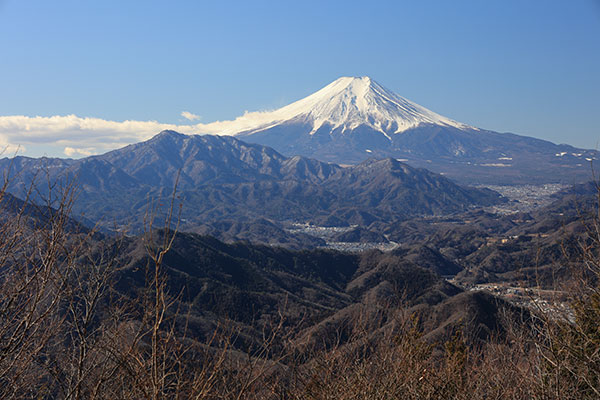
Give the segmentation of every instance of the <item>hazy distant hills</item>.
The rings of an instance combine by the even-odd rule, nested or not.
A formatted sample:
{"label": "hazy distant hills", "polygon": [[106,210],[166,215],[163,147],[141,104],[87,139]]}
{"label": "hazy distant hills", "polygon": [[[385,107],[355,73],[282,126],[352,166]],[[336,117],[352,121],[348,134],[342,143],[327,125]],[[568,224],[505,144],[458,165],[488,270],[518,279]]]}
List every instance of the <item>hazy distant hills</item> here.
{"label": "hazy distant hills", "polygon": [[43,194],[47,186],[45,179],[63,182],[64,178],[75,179],[79,192],[74,211],[105,226],[130,224],[134,228],[140,228],[150,198],[165,200],[170,196],[177,181],[178,200],[183,204],[182,215],[183,229],[199,229],[207,223],[232,219],[242,223],[264,218],[276,221],[308,221],[335,216],[344,219],[361,218],[390,221],[421,214],[438,214],[462,211],[472,206],[493,204],[503,200],[495,192],[459,186],[443,176],[421,169],[416,169],[394,159],[370,160],[348,168],[298,156],[286,157],[268,147],[246,143],[232,137],[204,136],[188,136],[166,130],[150,140],[101,155],[75,160],[17,158],[0,160],[0,167],[6,171],[11,168],[14,176],[11,189],[17,195],[22,195],[28,181],[37,176],[39,190]]}
{"label": "hazy distant hills", "polygon": [[305,98],[277,110],[266,112],[249,113],[232,121],[223,121],[207,125],[205,129],[213,133],[234,135],[246,141],[270,146],[286,155],[299,155],[342,164],[355,164],[370,158],[400,158],[412,166],[423,167],[463,182],[494,184],[523,184],[557,182],[571,184],[591,179],[590,161],[600,157],[597,151],[580,149],[564,144],[559,145],[543,140],[507,133],[500,133],[481,129],[446,118],[392,92],[368,77],[343,77]]}

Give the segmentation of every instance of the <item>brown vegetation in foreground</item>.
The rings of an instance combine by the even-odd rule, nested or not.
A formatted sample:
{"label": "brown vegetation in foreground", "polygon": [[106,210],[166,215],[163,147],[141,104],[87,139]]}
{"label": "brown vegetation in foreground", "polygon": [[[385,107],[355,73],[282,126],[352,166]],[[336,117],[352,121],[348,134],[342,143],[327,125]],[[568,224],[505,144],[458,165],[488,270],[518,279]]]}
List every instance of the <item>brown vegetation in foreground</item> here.
{"label": "brown vegetation in foreground", "polygon": [[[185,312],[179,309],[177,298],[169,294],[161,265],[172,243],[172,234],[157,234],[150,221],[145,239],[150,261],[146,268],[146,283],[136,304],[126,301],[111,286],[120,267],[115,261],[119,248],[94,239],[94,232],[76,229],[69,217],[74,188],[66,187],[57,198],[48,198],[45,207],[39,207],[38,219],[31,219],[23,207],[3,213],[0,229],[0,399],[45,398],[76,399],[494,399],[575,399],[600,398],[600,214],[587,223],[587,234],[579,244],[581,262],[573,263],[584,267],[577,288],[571,290],[573,316],[536,312],[520,323],[507,316],[507,333],[485,342],[470,341],[459,332],[442,344],[424,341],[420,321],[403,307],[363,303],[364,317],[354,321],[342,343],[325,346],[307,346],[284,323],[284,318],[265,325],[263,342],[244,353],[233,347],[236,336],[234,328],[218,327],[206,343],[195,343],[186,333]],[[170,228],[170,216],[164,227]],[[0,192],[5,202],[6,190]]]}

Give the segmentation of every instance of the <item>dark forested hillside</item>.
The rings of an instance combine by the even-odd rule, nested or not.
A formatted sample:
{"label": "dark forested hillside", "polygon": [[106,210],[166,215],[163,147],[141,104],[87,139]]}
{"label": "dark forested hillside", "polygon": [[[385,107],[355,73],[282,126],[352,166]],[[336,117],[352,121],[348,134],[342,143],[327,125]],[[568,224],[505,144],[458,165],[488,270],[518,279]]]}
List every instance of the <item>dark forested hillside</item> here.
{"label": "dark forested hillside", "polygon": [[[478,209],[458,216],[408,220],[389,225],[386,235],[404,235],[405,243],[388,253],[377,250],[349,253],[330,250],[293,250],[241,242],[227,244],[210,236],[154,228],[135,236],[96,235],[93,231],[71,228],[68,196],[39,216],[22,201],[6,196],[5,214],[0,223],[0,303],[4,312],[0,313],[0,395],[4,398],[149,398],[167,398],[171,396],[210,398],[345,398],[363,393],[376,398],[450,398],[459,395],[519,398],[520,394],[593,398],[598,368],[596,274],[598,240],[588,231],[574,228],[582,213],[559,211],[568,197],[561,196],[546,208],[529,214],[495,215]],[[543,290],[543,276],[568,277],[553,258],[540,257],[548,250],[557,249],[556,256],[565,257],[558,233],[551,230],[560,217],[567,225],[573,257],[567,259],[572,272],[580,268],[577,289]],[[495,283],[489,289],[516,282],[539,285],[519,298],[474,287],[477,282]],[[355,227],[345,234],[368,238],[376,224],[367,231]],[[552,304],[543,293],[559,296]],[[533,266],[519,268],[524,260]],[[533,228],[543,233],[527,234]]]}
{"label": "dark forested hillside", "polygon": [[[0,160],[0,168],[11,178],[9,189],[18,196],[24,196],[33,181],[37,182],[35,193],[42,197],[48,191],[48,182],[62,184],[73,180],[78,186],[78,199],[74,206],[75,216],[80,215],[107,228],[140,230],[149,200],[167,201],[175,189],[181,204],[181,229],[203,231],[204,226],[225,219],[234,219],[241,222],[266,218],[272,221],[315,221],[352,214],[369,215],[369,220],[391,221],[422,214],[441,214],[462,211],[474,206],[489,205],[503,201],[498,194],[488,190],[461,187],[446,178],[423,169],[415,169],[394,159],[370,160],[356,166],[344,168],[337,165],[300,157],[287,158],[268,147],[246,143],[231,137],[181,135],[171,131],[165,131],[149,140],[101,155],[75,160],[17,158]],[[271,242],[268,235],[255,237],[266,244]]]}

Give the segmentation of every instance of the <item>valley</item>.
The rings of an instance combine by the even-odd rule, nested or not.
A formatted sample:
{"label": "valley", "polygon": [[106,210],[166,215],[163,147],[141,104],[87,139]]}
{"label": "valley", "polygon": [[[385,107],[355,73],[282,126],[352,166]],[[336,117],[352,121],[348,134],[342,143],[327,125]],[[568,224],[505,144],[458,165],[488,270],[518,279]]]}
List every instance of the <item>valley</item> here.
{"label": "valley", "polygon": [[497,192],[510,201],[498,206],[493,206],[489,208],[489,212],[504,214],[533,211],[537,208],[549,205],[553,200],[551,196],[560,191],[567,189],[569,185],[559,184],[545,184],[541,185],[515,185],[503,186],[493,185],[481,186]]}
{"label": "valley", "polygon": [[[481,364],[510,350],[521,363],[538,363],[551,351],[539,337],[563,340],[556,332],[584,329],[589,309],[593,310],[598,276],[598,185],[587,174],[567,163],[584,156],[595,157],[595,150],[576,150],[574,157],[547,155],[567,147],[520,136],[483,131],[442,117],[389,92],[367,78],[347,78],[274,114],[304,124],[264,126],[235,135],[185,135],[168,129],[149,139],[102,154],[73,159],[16,157],[0,159],[5,184],[0,197],[0,301],[8,310],[0,316],[0,338],[9,342],[13,334],[30,341],[31,347],[6,347],[6,355],[25,350],[30,358],[23,366],[31,382],[40,370],[44,381],[53,382],[53,376],[69,375],[76,357],[85,358],[97,385],[121,386],[109,376],[123,378],[127,388],[134,387],[149,363],[163,362],[172,377],[184,366],[204,385],[208,367],[221,372],[219,392],[235,386],[239,378],[254,380],[258,398],[278,398],[260,392],[266,384],[304,396],[312,387],[302,380],[291,389],[286,385],[300,374],[311,375],[322,360],[351,358],[368,364],[389,353],[411,358],[424,371],[428,369],[447,380],[448,366],[461,353],[470,364],[462,370],[477,375]],[[500,363],[483,369],[501,380],[510,364]],[[274,148],[254,142],[271,141],[273,134],[291,147]],[[64,348],[80,348],[80,356],[64,357]],[[43,333],[29,340],[28,323]],[[320,112],[331,113],[333,119],[319,120]],[[34,311],[22,313],[34,301]],[[519,163],[520,156],[535,163]],[[404,369],[404,362],[389,368]]]}
{"label": "valley", "polygon": [[600,0],[566,1],[337,1],[16,1],[0,2],[0,400],[600,400],[600,123]]}
{"label": "valley", "polygon": [[[569,272],[563,269],[565,244],[582,233],[577,227],[595,195],[595,187],[582,185],[573,188],[559,183],[533,184],[461,186],[438,174],[412,167],[395,159],[369,160],[354,166],[342,166],[300,157],[286,157],[267,147],[245,143],[234,138],[211,136],[187,136],[166,130],[148,141],[102,155],[76,160],[37,160],[23,158],[0,160],[6,168],[17,167],[19,171],[6,187],[15,196],[29,190],[26,179],[33,179],[40,170],[47,170],[45,178],[65,185],[70,181],[76,183],[77,201],[73,203],[73,216],[90,228],[94,225],[110,237],[119,232],[135,238],[148,229],[146,218],[148,204],[154,203],[154,219],[166,219],[168,203],[179,214],[168,227],[187,233],[210,235],[226,243],[275,246],[297,251],[332,251],[357,257],[390,256],[413,263],[465,289],[500,287],[550,290],[559,282],[569,282]],[[514,303],[514,290],[494,290],[493,294]],[[50,193],[36,183],[34,202]],[[583,208],[568,205],[580,201]],[[520,295],[516,305],[524,305]]]}

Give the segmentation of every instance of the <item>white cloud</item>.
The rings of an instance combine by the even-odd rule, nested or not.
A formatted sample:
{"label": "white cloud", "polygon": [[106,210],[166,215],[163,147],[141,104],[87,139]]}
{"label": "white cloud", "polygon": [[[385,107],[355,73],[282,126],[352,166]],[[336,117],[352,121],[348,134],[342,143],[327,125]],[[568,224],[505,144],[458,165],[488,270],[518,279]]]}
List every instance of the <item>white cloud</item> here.
{"label": "white cloud", "polygon": [[119,121],[113,121],[96,118],[80,117],[75,115],[42,117],[38,116],[33,117],[14,115],[16,116],[0,116],[0,151],[6,147],[3,156],[7,156],[20,146],[20,154],[24,154],[24,148],[30,145],[37,148],[45,146],[60,147],[68,155],[83,155],[87,153],[101,153],[148,139],[164,130],[174,130],[181,133],[190,134],[201,133],[200,125],[183,125],[167,124],[154,121],[137,121],[133,120]]}
{"label": "white cloud", "polygon": [[181,111],[181,116],[189,120],[189,121],[200,120],[201,118],[201,116],[191,113],[187,111],[183,111],[182,113]]}
{"label": "white cloud", "polygon": [[69,157],[86,156],[90,156],[96,153],[94,148],[81,148],[65,147],[64,150],[64,154],[68,156]]}
{"label": "white cloud", "polygon": [[[61,152],[70,157],[84,156],[90,154],[99,154],[134,143],[146,140],[164,130],[172,130],[186,134],[205,134],[232,135],[265,123],[273,115],[268,112],[248,112],[232,121],[218,121],[207,124],[168,124],[155,121],[138,121],[134,120],[114,121],[88,117],[81,117],[74,115],[42,117],[38,116],[32,117],[20,115],[6,116],[0,116],[0,151],[4,150],[0,157],[11,156],[18,149],[19,154],[26,154],[25,148],[29,146],[36,151],[47,149],[43,152],[50,156],[61,156],[55,152]],[[183,112],[182,116],[192,118],[200,118],[194,114]]]}
{"label": "white cloud", "polygon": [[27,150],[25,146],[11,143],[8,142],[4,137],[0,136],[0,157],[12,157],[16,155],[20,155],[24,154]]}

